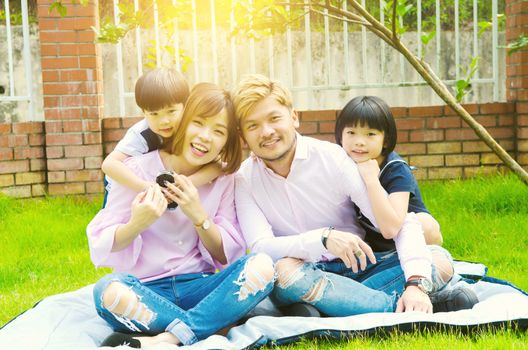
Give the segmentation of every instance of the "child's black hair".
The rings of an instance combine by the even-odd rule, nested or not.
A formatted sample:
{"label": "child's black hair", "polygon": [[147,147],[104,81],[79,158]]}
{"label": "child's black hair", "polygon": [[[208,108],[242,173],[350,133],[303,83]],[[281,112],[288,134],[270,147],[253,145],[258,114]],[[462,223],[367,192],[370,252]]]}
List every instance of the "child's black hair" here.
{"label": "child's black hair", "polygon": [[342,146],[342,135],[344,128],[358,125],[362,127],[366,126],[373,129],[383,131],[384,135],[384,143],[382,155],[386,156],[394,150],[397,140],[397,131],[394,118],[390,109],[386,102],[375,96],[357,96],[348,102],[338,115],[336,123],[335,134],[336,142]]}
{"label": "child's black hair", "polygon": [[174,104],[185,104],[188,98],[190,93],[188,84],[184,76],[179,72],[174,69],[161,67],[154,69],[143,74],[136,83],[135,88],[135,95],[136,103],[143,111],[156,111],[170,106]]}

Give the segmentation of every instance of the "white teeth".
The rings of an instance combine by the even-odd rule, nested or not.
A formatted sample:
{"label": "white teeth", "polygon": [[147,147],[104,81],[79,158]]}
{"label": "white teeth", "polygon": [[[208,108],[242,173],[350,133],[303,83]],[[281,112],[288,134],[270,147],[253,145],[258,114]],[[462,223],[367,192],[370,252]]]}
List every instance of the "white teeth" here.
{"label": "white teeth", "polygon": [[265,146],[263,147],[271,145],[277,142],[279,140],[275,139],[274,140],[270,140],[262,143],[262,146]]}
{"label": "white teeth", "polygon": [[204,153],[208,152],[208,149],[201,145],[193,144],[192,143],[192,147],[199,151]]}

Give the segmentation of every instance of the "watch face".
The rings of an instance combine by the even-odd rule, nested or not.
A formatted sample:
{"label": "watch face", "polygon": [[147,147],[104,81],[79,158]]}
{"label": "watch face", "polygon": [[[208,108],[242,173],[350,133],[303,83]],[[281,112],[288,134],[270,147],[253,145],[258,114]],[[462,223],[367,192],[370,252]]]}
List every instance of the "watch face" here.
{"label": "watch face", "polygon": [[430,292],[431,292],[433,287],[432,282],[428,279],[424,278],[420,280],[421,282],[421,284],[425,291]]}
{"label": "watch face", "polygon": [[204,230],[208,230],[210,227],[210,223],[209,219],[206,219],[202,224],[202,229]]}

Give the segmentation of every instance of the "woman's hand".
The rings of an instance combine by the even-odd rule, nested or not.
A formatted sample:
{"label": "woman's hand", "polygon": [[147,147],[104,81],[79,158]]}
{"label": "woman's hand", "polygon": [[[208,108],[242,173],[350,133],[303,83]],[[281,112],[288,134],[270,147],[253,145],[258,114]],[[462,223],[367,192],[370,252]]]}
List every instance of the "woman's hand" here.
{"label": "woman's hand", "polygon": [[167,188],[162,188],[163,193],[168,200],[172,200],[178,204],[182,211],[195,225],[199,224],[209,216],[202,206],[197,188],[194,186],[189,178],[183,175],[173,174],[174,178],[174,183],[166,183]]}
{"label": "woman's hand", "polygon": [[145,191],[138,194],[132,203],[130,223],[144,228],[148,227],[154,222],[165,212],[167,205],[167,201],[162,193],[159,185],[156,184],[151,186]]}
{"label": "woman's hand", "polygon": [[131,205],[131,216],[129,221],[125,224],[118,226],[115,233],[112,251],[119,251],[124,249],[130,245],[137,236],[158,219],[165,211],[167,207],[167,202],[160,188],[157,184],[149,187],[147,190],[140,193],[136,196]]}

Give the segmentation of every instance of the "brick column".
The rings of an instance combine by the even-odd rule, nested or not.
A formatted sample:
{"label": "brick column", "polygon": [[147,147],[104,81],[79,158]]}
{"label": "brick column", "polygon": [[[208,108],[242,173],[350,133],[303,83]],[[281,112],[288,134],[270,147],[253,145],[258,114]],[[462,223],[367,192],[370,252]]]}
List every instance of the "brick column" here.
{"label": "brick column", "polygon": [[[506,88],[507,100],[515,102],[517,115],[517,128],[516,132],[517,146],[518,153],[517,158],[518,163],[526,169],[528,166],[528,47],[515,53],[506,56]],[[521,0],[506,0],[506,36],[507,44],[517,39],[521,34],[528,35],[528,2]]]}
{"label": "brick column", "polygon": [[39,23],[42,70],[48,189],[49,195],[97,193],[102,191],[102,174],[100,170],[102,159],[102,147],[101,120],[103,113],[102,64],[100,46],[94,43],[95,35],[91,27],[99,27],[98,2],[91,0],[86,7],[69,0],[61,1],[67,7],[67,15],[63,18],[54,10],[50,15],[49,8],[52,0],[38,0],[38,17]]}

